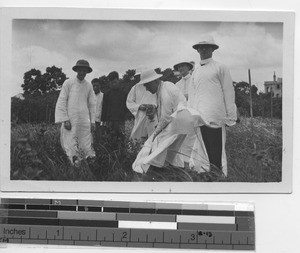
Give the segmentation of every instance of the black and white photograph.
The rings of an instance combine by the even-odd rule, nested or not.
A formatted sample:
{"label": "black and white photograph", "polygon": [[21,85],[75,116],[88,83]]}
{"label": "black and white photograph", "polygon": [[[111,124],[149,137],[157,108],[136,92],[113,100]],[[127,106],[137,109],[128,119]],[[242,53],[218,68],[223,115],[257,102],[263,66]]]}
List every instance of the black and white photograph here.
{"label": "black and white photograph", "polygon": [[1,103],[1,112],[5,120],[2,131],[5,135],[4,151],[1,155],[5,165],[1,169],[1,183],[3,190],[61,191],[136,192],[291,192],[292,141],[293,85],[293,14],[281,12],[273,13],[185,11],[188,16],[176,11],[80,10],[82,15],[77,15],[79,10],[25,10],[17,11],[11,10],[3,17],[7,40],[2,43],[1,54],[7,55],[7,66],[2,66],[3,76],[0,89],[6,93]]}

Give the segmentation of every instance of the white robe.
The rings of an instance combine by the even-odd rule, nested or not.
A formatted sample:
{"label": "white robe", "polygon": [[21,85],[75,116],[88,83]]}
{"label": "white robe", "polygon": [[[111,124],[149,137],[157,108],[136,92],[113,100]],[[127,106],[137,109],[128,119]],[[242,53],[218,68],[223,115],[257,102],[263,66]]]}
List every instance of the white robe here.
{"label": "white robe", "polygon": [[105,95],[101,92],[97,93],[99,94],[95,94],[95,103],[96,107],[95,112],[95,122],[101,122],[102,105],[103,103],[103,95]]}
{"label": "white robe", "polygon": [[[193,151],[194,143],[196,139],[196,134],[194,133],[187,135],[182,145],[180,152],[183,154],[184,162],[189,163],[192,152]],[[182,93],[186,98],[188,101],[188,95],[189,87],[191,79],[191,74],[187,74],[187,75],[181,78],[176,84],[176,85],[180,90]]]}
{"label": "white robe", "polygon": [[[235,93],[230,73],[226,66],[215,61],[211,58],[200,61],[202,62],[193,72],[189,88],[189,93],[188,106],[198,111],[199,115],[201,115],[206,125],[212,128],[222,128],[222,170],[225,176],[227,176],[227,162],[225,149],[226,133],[225,125],[232,126],[236,123],[237,115],[237,111],[235,103]],[[199,147],[199,143],[195,144]],[[201,124],[197,125],[201,127]]]}
{"label": "white robe", "polygon": [[162,82],[157,93],[158,97],[158,110],[159,122],[157,128],[158,130],[163,122],[171,122],[166,128],[161,131],[153,141],[153,133],[147,140],[132,166],[133,170],[139,173],[146,173],[150,165],[153,165],[157,167],[163,167],[166,162],[178,167],[183,167],[184,163],[183,157],[179,151],[186,136],[186,128],[183,133],[178,132],[178,127],[181,127],[184,122],[180,122],[173,120],[172,115],[177,109],[178,105],[181,103],[185,104],[186,100],[184,96],[174,84],[169,82]]}
{"label": "white robe", "polygon": [[166,163],[166,162],[178,167],[184,167],[182,156],[180,153],[181,147],[184,142],[186,137],[195,134],[196,137],[193,148],[193,152],[189,158],[189,161],[191,168],[199,173],[209,171],[209,161],[202,138],[201,132],[197,132],[198,129],[197,124],[204,124],[203,120],[197,111],[191,108],[186,107],[184,103],[181,102],[178,106],[176,111],[171,115],[172,119],[169,125],[153,140],[153,135],[145,142],[144,146],[138,155],[133,165],[133,170],[139,173],[146,173],[151,165],[158,167],[163,167]]}
{"label": "white robe", "polygon": [[73,156],[76,156],[80,159],[95,155],[92,145],[91,124],[95,122],[95,100],[93,88],[91,84],[85,80],[81,81],[76,77],[76,78],[66,80],[63,85],[56,105],[55,116],[55,123],[61,123],[70,119],[72,130],[66,130],[63,123],[61,129],[61,144],[72,163]]}
{"label": "white robe", "polygon": [[157,98],[156,94],[153,94],[146,90],[145,85],[134,85],[131,89],[127,97],[126,103],[127,107],[134,116],[135,117],[134,126],[131,133],[131,138],[136,139],[141,139],[142,137],[147,138],[153,133],[158,122],[157,115],[151,122],[148,118],[145,111],[142,111],[138,109],[140,105],[145,104],[152,104],[157,106]]}
{"label": "white robe", "polygon": [[191,79],[191,74],[187,74],[187,75],[181,78],[176,84],[176,85],[187,99],[188,96],[189,86]]}

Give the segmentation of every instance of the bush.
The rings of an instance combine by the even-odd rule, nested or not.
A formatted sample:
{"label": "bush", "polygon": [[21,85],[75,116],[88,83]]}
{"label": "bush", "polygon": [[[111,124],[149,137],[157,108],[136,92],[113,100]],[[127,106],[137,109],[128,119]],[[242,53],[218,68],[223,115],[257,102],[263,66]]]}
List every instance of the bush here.
{"label": "bush", "polygon": [[20,123],[40,123],[45,122],[50,123],[54,123],[55,119],[55,108],[57,100],[59,95],[59,91],[54,91],[43,95],[39,95],[27,97],[23,100],[13,97],[11,100],[11,114],[12,122],[19,124]]}

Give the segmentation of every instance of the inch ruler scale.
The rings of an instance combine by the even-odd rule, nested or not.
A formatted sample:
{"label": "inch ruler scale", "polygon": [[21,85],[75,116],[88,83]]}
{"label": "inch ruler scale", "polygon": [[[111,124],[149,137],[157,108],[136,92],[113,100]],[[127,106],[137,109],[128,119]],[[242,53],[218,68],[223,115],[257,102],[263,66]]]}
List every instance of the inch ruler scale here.
{"label": "inch ruler scale", "polygon": [[255,238],[254,207],[248,203],[229,204],[225,203],[210,203],[190,204],[168,203],[112,201],[56,199],[20,199],[9,198],[1,199],[0,210],[0,243],[32,244],[98,246],[127,247],[162,248],[197,249],[255,250]]}

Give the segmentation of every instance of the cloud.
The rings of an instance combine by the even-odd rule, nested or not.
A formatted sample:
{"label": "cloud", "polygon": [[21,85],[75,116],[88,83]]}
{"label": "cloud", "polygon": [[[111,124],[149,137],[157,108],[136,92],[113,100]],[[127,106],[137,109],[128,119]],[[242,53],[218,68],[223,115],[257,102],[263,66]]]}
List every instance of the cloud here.
{"label": "cloud", "polygon": [[219,27],[217,31],[214,32],[216,39],[220,45],[220,49],[218,50],[219,58],[222,58],[231,68],[263,68],[273,66],[282,66],[282,39],[277,38],[266,32],[265,27],[252,23],[222,23]]}
{"label": "cloud", "polygon": [[237,74],[239,70],[251,69],[282,68],[282,34],[283,28],[281,24],[257,23],[202,22],[172,22],[150,21],[113,21],[53,20],[43,21],[39,20],[29,21],[23,20],[14,23],[13,38],[14,68],[18,74],[12,78],[18,80],[18,85],[22,82],[23,74],[31,68],[37,68],[43,71],[48,66],[62,67],[67,76],[73,75],[71,68],[77,60],[82,58],[88,60],[94,70],[88,78],[98,77],[107,74],[114,69],[123,75],[127,69],[137,68],[142,69],[160,67],[164,69],[172,66],[180,61],[191,60],[199,63],[199,54],[191,47],[194,43],[198,42],[201,36],[207,34],[213,35],[216,42],[221,48],[214,53],[215,59],[224,63]]}
{"label": "cloud", "polygon": [[55,65],[55,66],[63,69],[63,72],[67,74],[71,72],[67,70],[71,68],[68,58],[62,54],[58,52],[53,51],[37,46],[28,46],[30,47],[25,47],[18,50],[13,50],[12,71],[12,76],[13,82],[12,93],[14,94],[22,91],[21,86],[23,82],[23,74],[33,68],[39,69],[43,74],[47,67]]}

